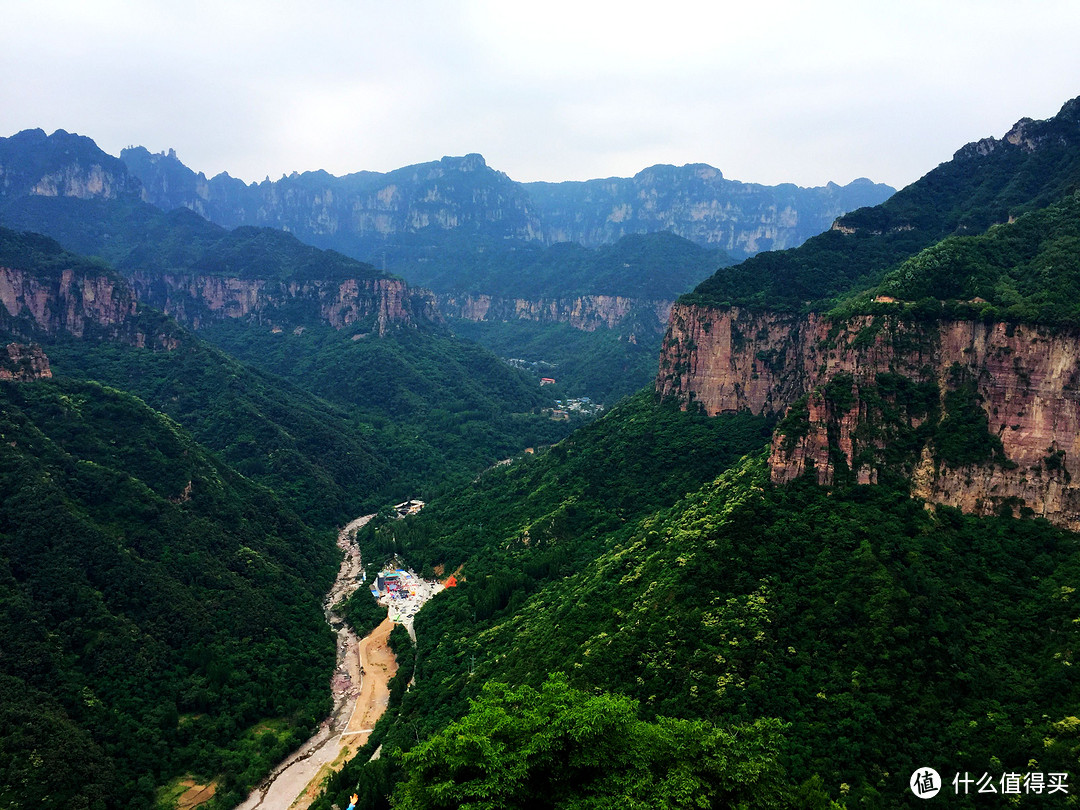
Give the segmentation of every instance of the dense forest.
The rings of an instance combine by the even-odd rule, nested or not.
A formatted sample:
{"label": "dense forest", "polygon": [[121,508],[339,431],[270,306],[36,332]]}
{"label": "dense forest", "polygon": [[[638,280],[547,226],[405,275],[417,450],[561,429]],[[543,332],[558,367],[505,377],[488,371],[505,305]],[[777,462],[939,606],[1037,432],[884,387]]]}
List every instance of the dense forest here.
{"label": "dense forest", "polygon": [[546,391],[552,398],[586,397],[607,407],[639,391],[656,377],[662,330],[653,311],[640,311],[629,316],[612,329],[602,328],[588,333],[563,323],[537,323],[521,320],[515,322],[458,320],[451,322],[454,333],[466,339],[475,341],[501,357],[519,364],[536,378],[549,378],[557,381]]}
{"label": "dense forest", "polygon": [[[1047,324],[1069,328],[1080,327],[1080,191],[1044,209],[1024,214],[1012,222],[996,225],[978,236],[954,236],[943,240],[911,257],[889,273],[873,291],[840,302],[837,314],[897,310],[922,317],[946,315],[951,317]],[[883,295],[896,300],[895,307],[872,299]]]}
{"label": "dense forest", "polygon": [[270,490],[250,482],[203,449],[177,424],[131,396],[97,384],[59,379],[32,383],[0,383],[0,577],[4,582],[0,628],[0,799],[6,807],[68,806],[102,809],[153,805],[157,787],[186,772],[217,783],[219,807],[230,807],[276,761],[308,735],[329,707],[324,675],[334,660],[334,644],[318,606],[337,566],[331,542],[305,526]]}

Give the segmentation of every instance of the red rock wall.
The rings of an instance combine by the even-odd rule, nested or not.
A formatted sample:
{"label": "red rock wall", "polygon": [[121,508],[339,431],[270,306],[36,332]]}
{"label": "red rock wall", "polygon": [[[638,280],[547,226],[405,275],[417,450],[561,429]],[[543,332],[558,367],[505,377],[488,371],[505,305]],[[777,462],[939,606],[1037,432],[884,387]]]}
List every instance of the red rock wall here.
{"label": "red rock wall", "polygon": [[[829,449],[838,450],[851,468],[857,454],[855,435],[869,417],[866,403],[859,400],[858,385],[873,383],[878,372],[895,372],[917,382],[936,382],[943,397],[954,383],[954,365],[975,383],[989,420],[989,430],[999,437],[1012,470],[992,463],[952,469],[935,462],[930,446],[924,448],[913,475],[913,493],[929,501],[950,504],[971,512],[988,513],[1011,501],[1066,527],[1080,529],[1080,334],[1035,326],[963,321],[912,324],[880,317],[878,332],[871,316],[861,316],[841,325],[817,315],[801,316],[703,308],[678,304],[673,309],[663,346],[656,388],[662,397],[715,414],[746,409],[756,413],[782,414],[798,399],[808,393],[809,431],[795,441],[776,435],[770,459],[773,480],[781,484],[806,472],[810,460],[820,483],[831,483],[833,472]],[[820,395],[820,388],[840,374],[850,374],[853,381],[852,404],[841,413]],[[877,481],[877,468],[853,469],[861,483]],[[1060,468],[1051,469],[1046,457],[1062,452]]]}
{"label": "red rock wall", "polygon": [[147,334],[136,318],[137,304],[133,290],[122,278],[109,274],[99,274],[63,269],[56,278],[0,266],[0,300],[4,311],[0,313],[15,332],[21,331],[17,319],[29,318],[37,328],[50,335],[66,333],[79,337],[87,336],[90,332],[103,337],[140,346],[154,346],[172,349],[177,345],[175,336],[167,334]]}
{"label": "red rock wall", "polygon": [[[275,326],[296,326],[296,303],[305,305],[311,316],[340,329],[373,316],[376,330],[380,335],[392,327],[441,321],[433,296],[426,291],[410,289],[402,280],[393,278],[352,279],[341,282],[320,281],[294,282],[173,274],[136,274],[133,280],[140,299],[164,311],[183,323],[197,329],[207,322],[232,318],[253,319]],[[290,315],[283,312],[285,307],[290,307]]]}

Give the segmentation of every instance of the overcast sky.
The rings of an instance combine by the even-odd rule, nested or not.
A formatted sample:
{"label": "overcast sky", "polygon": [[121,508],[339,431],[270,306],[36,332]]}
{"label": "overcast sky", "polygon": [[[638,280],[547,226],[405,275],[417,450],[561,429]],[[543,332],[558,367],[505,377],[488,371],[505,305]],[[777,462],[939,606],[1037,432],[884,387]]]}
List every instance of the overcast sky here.
{"label": "overcast sky", "polygon": [[183,0],[0,0],[0,136],[28,128],[63,129],[89,136],[111,155],[132,144],[157,152],[174,147],[183,163],[210,176],[224,170],[249,182],[320,167],[338,175],[361,170],[384,171],[449,155],[482,152],[490,165],[521,181],[627,176],[656,163],[709,163],[733,180],[813,186],[864,176],[902,188],[931,169],[968,141],[1003,134],[1020,117],[1047,118],[1080,92],[1080,1],[932,0],[836,2],[627,2],[476,0],[426,2],[403,0]]}

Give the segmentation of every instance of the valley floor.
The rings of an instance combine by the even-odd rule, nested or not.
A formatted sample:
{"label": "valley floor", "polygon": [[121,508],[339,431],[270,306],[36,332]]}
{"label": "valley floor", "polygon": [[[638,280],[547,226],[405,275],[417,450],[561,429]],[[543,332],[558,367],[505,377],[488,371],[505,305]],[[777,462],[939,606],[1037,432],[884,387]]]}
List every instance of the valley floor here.
{"label": "valley floor", "polygon": [[361,559],[355,540],[356,531],[375,516],[366,515],[350,523],[339,533],[338,544],[345,556],[335,582],[324,603],[328,622],[338,628],[338,663],[332,679],[334,710],[310,739],[281,763],[249,796],[236,810],[305,810],[317,794],[323,778],[332,770],[336,770],[366,743],[371,730],[388,705],[390,680],[398,670],[396,660],[388,645],[388,638],[394,624],[388,617],[365,639],[359,639],[331,608],[360,587]]}

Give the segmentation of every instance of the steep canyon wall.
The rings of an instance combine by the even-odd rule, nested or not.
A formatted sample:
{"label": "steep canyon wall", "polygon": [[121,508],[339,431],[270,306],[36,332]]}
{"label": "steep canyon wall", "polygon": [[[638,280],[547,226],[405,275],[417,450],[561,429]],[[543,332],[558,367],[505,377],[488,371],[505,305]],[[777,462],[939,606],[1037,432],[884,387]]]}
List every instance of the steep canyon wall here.
{"label": "steep canyon wall", "polygon": [[590,295],[562,298],[545,298],[533,299],[502,297],[483,294],[439,294],[437,298],[440,311],[447,317],[476,321],[505,321],[524,320],[542,323],[565,323],[576,329],[589,332],[602,328],[614,328],[634,313],[643,313],[661,325],[667,322],[672,304],[671,300],[647,300],[611,295]]}
{"label": "steep canyon wall", "polygon": [[[1078,531],[1080,523],[1080,334],[1030,325],[967,321],[905,322],[893,316],[861,316],[839,323],[815,314],[801,316],[675,304],[663,345],[656,391],[664,398],[714,414],[746,409],[756,413],[787,414],[773,438],[770,460],[772,481],[782,483],[809,472],[826,486],[844,474],[861,483],[873,483],[892,465],[911,478],[913,495],[984,515],[1018,507]],[[960,436],[968,445],[989,448],[976,459],[965,445],[950,456],[944,450]],[[907,459],[898,461],[897,447],[910,449]]]}
{"label": "steep canyon wall", "polygon": [[175,325],[160,317],[144,316],[139,307],[133,290],[123,279],[111,273],[80,269],[65,269],[51,274],[33,273],[9,267],[0,267],[0,327],[16,335],[32,338],[42,335],[68,334],[81,338],[107,339],[142,347],[173,349],[178,345]]}
{"label": "steep canyon wall", "polygon": [[132,279],[139,298],[193,328],[228,319],[253,320],[282,328],[322,321],[338,329],[357,324],[370,327],[369,331],[384,334],[389,328],[442,321],[433,296],[426,291],[409,288],[404,282],[396,278],[350,279],[343,281],[283,281],[268,279],[245,279],[181,273],[135,273]]}

